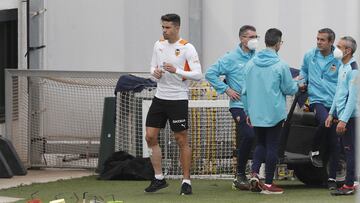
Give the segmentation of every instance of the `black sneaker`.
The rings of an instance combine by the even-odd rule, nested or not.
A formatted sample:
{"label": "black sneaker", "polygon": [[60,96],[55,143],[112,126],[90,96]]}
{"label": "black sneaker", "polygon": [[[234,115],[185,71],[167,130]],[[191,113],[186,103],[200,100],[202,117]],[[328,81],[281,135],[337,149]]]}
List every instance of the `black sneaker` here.
{"label": "black sneaker", "polygon": [[191,185],[188,185],[190,184],[183,182],[185,183],[182,183],[180,194],[181,195],[191,195],[192,193],[192,189]]}
{"label": "black sneaker", "polygon": [[328,189],[331,190],[336,190],[337,189],[337,185],[336,180],[332,179],[328,179]]}
{"label": "black sneaker", "polygon": [[313,165],[313,166],[321,168],[319,167],[323,167],[323,162],[321,157],[319,153],[319,155],[313,155],[311,151],[309,155],[311,160],[311,161]]}
{"label": "black sneaker", "polygon": [[249,182],[246,176],[244,175],[238,175],[233,181],[232,185],[232,189],[235,190],[248,190],[250,189],[249,184]]}
{"label": "black sneaker", "polygon": [[259,178],[257,174],[256,173],[252,173],[251,175],[249,187],[252,192],[261,192],[262,190],[262,183]]}
{"label": "black sneaker", "polygon": [[145,192],[155,192],[161,189],[168,187],[168,185],[166,181],[164,180],[166,179],[161,180],[155,179],[153,179],[150,184],[146,189],[145,187]]}
{"label": "black sneaker", "polygon": [[350,187],[345,185],[343,186],[342,187],[337,189],[337,190],[331,192],[331,195],[337,196],[344,195],[353,195],[355,192],[355,188],[354,186]]}

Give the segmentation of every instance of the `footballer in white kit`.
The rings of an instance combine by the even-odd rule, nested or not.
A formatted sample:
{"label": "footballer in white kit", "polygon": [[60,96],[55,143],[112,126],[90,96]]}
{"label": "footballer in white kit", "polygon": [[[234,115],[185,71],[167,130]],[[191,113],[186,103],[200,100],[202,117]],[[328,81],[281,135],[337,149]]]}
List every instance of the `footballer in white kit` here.
{"label": "footballer in white kit", "polygon": [[161,162],[162,156],[161,150],[158,141],[158,136],[161,128],[164,128],[168,120],[173,133],[180,150],[180,161],[183,172],[183,178],[180,193],[182,195],[188,195],[192,194],[192,190],[190,178],[191,158],[191,150],[187,140],[188,118],[188,80],[200,80],[202,77],[201,67],[197,52],[193,46],[179,36],[180,22],[180,17],[176,14],[167,14],[161,17],[161,22],[163,33],[163,39],[157,41],[154,46],[151,64],[151,75],[157,79],[157,90],[147,115],[146,122],[146,140],[148,145],[151,162],[155,173],[155,177],[147,188],[145,188],[145,192],[155,192],[168,186],[163,174]]}

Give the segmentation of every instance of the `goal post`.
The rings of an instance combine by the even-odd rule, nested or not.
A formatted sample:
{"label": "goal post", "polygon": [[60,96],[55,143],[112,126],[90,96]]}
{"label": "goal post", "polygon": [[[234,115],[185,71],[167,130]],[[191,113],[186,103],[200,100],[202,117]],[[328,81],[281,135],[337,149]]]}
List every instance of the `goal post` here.
{"label": "goal post", "polygon": [[[146,78],[151,76],[147,73],[106,72],[62,71],[34,70],[15,70],[5,69],[6,102],[6,137],[11,140],[21,160],[26,167],[87,168],[96,169],[98,162],[104,101],[105,97],[113,97],[115,88],[120,75],[131,74]],[[216,178],[228,178],[233,176],[236,168],[236,159],[233,152],[236,146],[235,124],[229,111],[227,95],[220,95],[205,81],[196,82],[192,81],[189,86],[188,139],[192,152],[192,160],[191,173],[193,177]],[[114,147],[115,151],[125,151],[136,157],[148,157],[147,145],[145,141],[145,121],[148,110],[157,89],[152,87],[143,89],[141,92],[125,91],[118,92],[116,98],[116,115]],[[163,168],[165,174],[169,177],[180,177],[182,172],[179,160],[179,148],[171,131],[169,125],[160,131],[159,143],[162,150]]]}
{"label": "goal post", "polygon": [[[236,161],[233,157],[233,151],[235,147],[235,125],[229,111],[229,101],[227,95],[218,95],[213,88],[212,89],[206,81],[200,82],[191,82],[190,86],[189,97],[188,124],[189,124],[188,135],[188,139],[192,152],[192,164],[191,173],[193,177],[202,177],[206,178],[213,177],[232,177],[234,173]],[[119,92],[117,98],[117,118],[115,134],[116,140],[115,151],[125,151],[137,157],[149,157],[149,153],[145,137],[145,123],[147,114],[155,94],[155,88],[147,88],[138,93],[128,92]],[[168,123],[165,128],[160,131],[159,142],[162,152],[162,165],[164,173],[169,177],[179,177],[182,173],[179,158],[179,149]]]}
{"label": "goal post", "polygon": [[[189,114],[193,114],[192,111],[197,108],[228,108],[229,106],[229,101],[227,100],[189,100]],[[142,103],[142,129],[146,128],[146,117],[152,102],[151,100],[143,100]],[[145,130],[142,131],[143,139],[143,157],[149,157],[149,151],[145,138],[146,133]],[[189,118],[192,122],[196,122],[190,119],[193,117],[189,117]],[[192,125],[196,128],[198,126]]]}
{"label": "goal post", "polygon": [[124,72],[98,72],[31,70],[11,70],[5,69],[6,83],[6,137],[12,140],[22,162],[28,167],[56,167],[79,168],[95,168],[97,164],[98,158],[104,98],[114,96],[114,90],[119,76],[130,73]]}

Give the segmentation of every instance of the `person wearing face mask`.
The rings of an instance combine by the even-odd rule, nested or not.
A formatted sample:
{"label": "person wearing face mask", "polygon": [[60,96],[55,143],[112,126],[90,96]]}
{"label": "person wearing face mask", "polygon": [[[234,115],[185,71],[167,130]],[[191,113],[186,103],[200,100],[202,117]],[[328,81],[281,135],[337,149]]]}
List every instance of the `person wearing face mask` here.
{"label": "person wearing face mask", "polygon": [[[244,65],[254,56],[256,48],[258,44],[258,38],[255,27],[250,25],[245,25],[240,28],[239,33],[240,44],[232,51],[226,54],[215,63],[207,69],[205,76],[207,80],[216,91],[221,94],[226,93],[230,99],[230,111],[236,125],[236,145],[237,165],[237,169],[234,180],[232,185],[233,189],[245,190],[249,190],[249,183],[245,173],[246,166],[254,140],[254,134],[253,129],[246,124],[246,116],[243,109],[243,103],[240,97],[245,80]],[[221,79],[221,76],[225,76],[225,81]]]}
{"label": "person wearing face mask", "polygon": [[[245,65],[246,72],[245,89],[242,96],[247,117],[247,122],[249,126],[253,126],[257,141],[256,147],[253,156],[253,163],[251,169],[250,190],[256,192],[260,192],[264,194],[282,194],[284,190],[273,184],[273,179],[276,166],[278,159],[278,151],[282,126],[286,116],[286,95],[293,95],[297,92],[299,88],[296,81],[292,78],[289,66],[283,60],[279,58],[278,52],[282,44],[282,32],[275,28],[270,28],[265,35],[265,39],[266,49],[259,52]],[[265,161],[265,183],[261,183],[258,176],[261,164]]]}
{"label": "person wearing face mask", "polygon": [[[338,159],[337,154],[339,148],[339,144],[334,133],[333,133],[327,128],[325,128],[325,121],[327,117],[334,98],[338,76],[338,71],[341,63],[339,59],[341,59],[341,52],[333,46],[335,38],[335,33],[329,28],[319,29],[317,36],[317,47],[312,49],[306,53],[303,59],[303,63],[300,70],[301,86],[307,86],[310,106],[310,110],[315,112],[315,117],[318,123],[318,126],[315,132],[312,146],[312,150],[309,154],[313,165],[317,167],[322,167],[326,161],[330,159],[330,167],[328,183],[328,189],[336,189],[336,169],[335,165]],[[322,144],[327,144],[328,153],[320,153],[320,147]],[[321,143],[325,140],[326,140],[326,143]]]}
{"label": "person wearing face mask", "polygon": [[[342,57],[342,64],[339,69],[338,82],[334,99],[328,116],[325,122],[325,126],[328,128],[332,127],[340,137],[343,144],[343,149],[345,153],[347,169],[346,173],[345,184],[340,188],[330,193],[333,195],[352,195],[355,191],[354,183],[355,175],[355,129],[356,120],[359,115],[357,108],[358,88],[359,84],[356,84],[356,78],[358,75],[358,66],[353,56],[354,53],[357,47],[356,41],[350,36],[345,36],[340,39],[336,47],[342,52],[338,55]],[[334,122],[334,117],[337,120]]]}

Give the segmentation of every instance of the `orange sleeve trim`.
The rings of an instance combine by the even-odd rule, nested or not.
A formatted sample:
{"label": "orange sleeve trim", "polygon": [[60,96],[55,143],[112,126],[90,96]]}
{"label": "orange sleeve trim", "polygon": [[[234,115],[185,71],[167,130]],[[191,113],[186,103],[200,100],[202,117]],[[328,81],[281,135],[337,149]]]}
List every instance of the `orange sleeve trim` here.
{"label": "orange sleeve trim", "polygon": [[184,71],[191,71],[190,67],[187,60],[186,59],[184,67]]}
{"label": "orange sleeve trim", "polygon": [[[184,67],[184,71],[191,71],[190,67],[187,60],[186,59]],[[187,79],[183,77],[182,79],[183,81]]]}
{"label": "orange sleeve trim", "polygon": [[180,44],[185,45],[189,42],[188,41],[183,39],[179,41]]}

